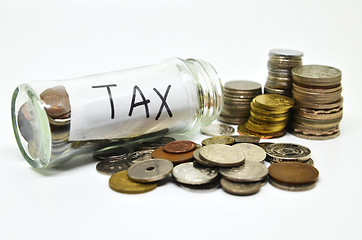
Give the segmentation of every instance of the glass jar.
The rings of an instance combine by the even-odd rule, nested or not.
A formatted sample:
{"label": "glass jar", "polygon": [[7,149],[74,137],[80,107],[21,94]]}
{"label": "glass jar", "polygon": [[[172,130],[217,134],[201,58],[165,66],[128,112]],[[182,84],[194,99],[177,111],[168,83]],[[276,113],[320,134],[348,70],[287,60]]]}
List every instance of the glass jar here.
{"label": "glass jar", "polygon": [[163,134],[174,133],[180,134],[188,132],[198,126],[208,125],[218,117],[223,103],[222,84],[214,68],[208,63],[203,60],[171,58],[159,64],[83,77],[65,80],[49,81],[38,81],[18,86],[13,93],[11,108],[12,121],[14,133],[21,153],[30,165],[35,168],[42,168],[55,166],[84,154],[93,152],[109,143],[127,144]]}

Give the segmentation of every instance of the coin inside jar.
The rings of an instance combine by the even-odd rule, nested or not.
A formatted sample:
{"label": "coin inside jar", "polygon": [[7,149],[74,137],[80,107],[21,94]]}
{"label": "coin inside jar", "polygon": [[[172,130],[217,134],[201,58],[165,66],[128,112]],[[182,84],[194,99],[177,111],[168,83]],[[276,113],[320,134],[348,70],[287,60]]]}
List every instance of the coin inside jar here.
{"label": "coin inside jar", "polygon": [[146,183],[151,182],[155,182],[161,180],[165,178],[169,175],[172,170],[173,166],[172,162],[169,161],[164,159],[153,159],[151,160],[147,160],[136,164],[131,166],[128,170],[128,177],[132,180],[136,182]]}
{"label": "coin inside jar", "polygon": [[196,144],[193,142],[191,141],[182,140],[178,141],[175,141],[165,144],[163,150],[169,153],[183,153],[191,151],[195,149],[196,148]]}
{"label": "coin inside jar", "polygon": [[127,174],[127,170],[125,170],[112,175],[109,180],[109,185],[111,189],[118,192],[130,194],[136,194],[148,192],[154,190],[159,185],[156,183],[138,183],[133,181],[128,178]]}
{"label": "coin inside jar", "polygon": [[208,183],[212,181],[218,176],[218,172],[216,168],[212,168],[203,166],[196,163],[188,162],[190,163],[185,163],[177,165],[172,171],[172,174],[176,181],[184,184],[195,185],[199,185]]}
{"label": "coin inside jar", "polygon": [[229,136],[213,136],[215,137],[208,138],[203,140],[202,143],[203,146],[214,144],[221,144],[230,145],[234,143],[235,141],[235,139],[233,137]]}
{"label": "coin inside jar", "polygon": [[266,153],[264,149],[261,147],[251,143],[239,143],[232,146],[236,148],[237,148],[243,152],[245,156],[245,161],[259,162],[263,162],[264,161],[266,157]]}
{"label": "coin inside jar", "polygon": [[248,162],[246,161],[243,165],[235,167],[229,168],[220,168],[219,171],[222,176],[227,179],[234,182],[253,182],[260,181],[266,178],[268,173],[268,169],[262,164],[257,162]]}
{"label": "coin inside jar", "polygon": [[206,135],[213,136],[225,136],[232,135],[234,132],[235,131],[233,127],[226,124],[223,124],[213,123],[200,129],[201,133]]}
{"label": "coin inside jar", "polygon": [[240,196],[247,195],[251,195],[256,193],[260,190],[261,186],[262,186],[260,182],[246,183],[238,183],[229,181],[223,178],[222,178],[220,182],[221,186],[223,189],[225,191],[231,194],[238,195],[242,195]]}
{"label": "coin inside jar", "polygon": [[242,152],[236,148],[234,148],[231,146],[220,144],[211,144],[213,145],[208,145],[201,148],[200,153],[200,157],[204,160],[214,165],[215,166],[228,167],[237,166],[243,164],[245,160],[245,156],[244,156],[243,152]]}

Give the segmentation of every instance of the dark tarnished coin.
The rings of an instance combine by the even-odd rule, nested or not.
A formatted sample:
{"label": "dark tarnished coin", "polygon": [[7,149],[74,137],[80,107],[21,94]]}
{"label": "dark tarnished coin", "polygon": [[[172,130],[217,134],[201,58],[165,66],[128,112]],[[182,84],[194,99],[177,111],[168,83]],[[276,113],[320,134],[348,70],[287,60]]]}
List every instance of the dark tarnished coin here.
{"label": "dark tarnished coin", "polygon": [[132,180],[136,182],[146,183],[159,181],[167,177],[171,172],[173,168],[173,164],[169,161],[164,159],[152,159],[150,160],[146,160],[133,165],[128,169],[128,177]]}
{"label": "dark tarnished coin", "polygon": [[280,190],[293,191],[306,191],[311,189],[315,187],[316,183],[317,182],[315,182],[308,184],[297,185],[283,184],[276,181],[271,178],[269,178],[269,180],[270,184],[277,188],[282,189]]}
{"label": "dark tarnished coin", "polygon": [[214,165],[214,166],[227,167],[238,166],[244,163],[245,159],[245,156],[242,151],[238,150],[238,149],[231,146],[220,144],[211,144],[213,145],[208,145],[201,148],[200,151],[200,157],[204,160]]}
{"label": "dark tarnished coin", "polygon": [[216,136],[214,137],[208,138],[203,140],[202,143],[203,146],[214,144],[219,144],[232,145],[235,141],[233,137],[227,136]]}
{"label": "dark tarnished coin", "polygon": [[224,124],[213,123],[200,129],[201,133],[206,135],[213,136],[228,136],[233,134],[235,130],[234,129],[233,127],[228,125]]}
{"label": "dark tarnished coin", "polygon": [[118,192],[130,194],[135,194],[148,192],[154,190],[159,185],[156,183],[138,183],[133,181],[129,179],[127,174],[127,170],[125,170],[112,175],[109,180],[109,185],[111,189]]}
{"label": "dark tarnished coin", "polygon": [[271,142],[260,142],[257,144],[265,150],[266,146],[271,145],[269,144],[274,144]]}
{"label": "dark tarnished coin", "polygon": [[266,153],[264,149],[259,146],[256,145],[251,143],[239,143],[232,146],[240,150],[244,153],[245,157],[245,161],[259,162],[263,162],[264,161],[266,157]]}
{"label": "dark tarnished coin", "polygon": [[261,184],[260,182],[248,183],[237,183],[229,181],[223,178],[221,178],[220,182],[222,189],[231,194],[238,195],[243,195],[241,196],[247,195],[251,195],[256,193],[260,190],[261,186]]}
{"label": "dark tarnished coin", "polygon": [[276,163],[269,166],[268,171],[269,169],[269,176],[274,180],[282,184],[293,185],[297,185],[310,184],[316,182],[318,178],[319,173],[316,168],[309,164],[297,162],[279,162],[281,163]]}
{"label": "dark tarnished coin", "polygon": [[99,162],[96,166],[97,171],[103,174],[110,175],[114,174],[121,171],[127,170],[131,165],[127,159],[125,155],[124,157],[121,158],[116,160],[104,160]]}
{"label": "dark tarnished coin", "polygon": [[33,111],[30,107],[29,109],[29,105],[26,101],[21,107],[18,113],[17,123],[18,123],[19,130],[21,134],[27,142],[28,142],[34,139],[34,131],[35,133],[33,126],[34,120],[32,114]]}
{"label": "dark tarnished coin", "polygon": [[269,158],[274,159],[281,159],[293,161],[293,160],[298,161],[308,160],[310,157],[311,152],[308,148],[301,145],[294,144],[288,143],[274,143],[276,144],[271,144],[265,147],[266,154],[267,154]]}
{"label": "dark tarnished coin", "polygon": [[156,158],[165,159],[170,161],[175,164],[183,163],[188,161],[192,160],[193,156],[193,151],[188,151],[190,152],[176,154],[174,153],[168,153],[163,150],[163,147],[158,147],[160,148],[155,149],[152,154],[152,158]]}
{"label": "dark tarnished coin", "polygon": [[131,153],[127,156],[127,160],[129,161],[131,165],[135,164],[139,162],[143,162],[143,161],[152,159],[152,152],[155,150],[139,150],[141,151],[136,151]]}
{"label": "dark tarnished coin", "polygon": [[216,168],[212,168],[203,166],[196,163],[188,162],[190,163],[186,163],[180,164],[174,167],[172,171],[172,174],[176,181],[184,184],[195,185],[199,185],[208,183],[214,180],[218,175],[218,171]]}
{"label": "dark tarnished coin", "polygon": [[242,165],[237,167],[227,168],[220,168],[219,171],[222,176],[227,179],[234,182],[253,182],[260,181],[266,178],[268,174],[268,170],[263,164],[255,162],[246,162]]}
{"label": "dark tarnished coin", "polygon": [[70,106],[69,97],[64,86],[55,86],[57,87],[50,88],[46,90],[40,94],[40,97],[45,104],[46,105],[45,110],[50,117],[54,119],[55,118],[69,118],[70,116],[71,107]]}
{"label": "dark tarnished coin", "polygon": [[100,160],[111,159],[117,159],[125,157],[129,152],[129,150],[125,148],[121,147],[113,147],[115,146],[108,148],[107,147],[101,150],[95,151],[93,155],[94,159]]}
{"label": "dark tarnished coin", "polygon": [[260,140],[260,138],[256,136],[237,135],[235,135],[230,137],[234,138],[234,142],[235,144],[238,143],[258,143]]}
{"label": "dark tarnished coin", "polygon": [[164,145],[163,150],[169,153],[183,153],[191,151],[195,149],[196,148],[196,144],[194,142],[190,141],[182,140],[178,140],[180,141],[175,141],[168,143]]}
{"label": "dark tarnished coin", "polygon": [[151,150],[156,149],[162,146],[163,146],[168,143],[171,142],[175,141],[175,139],[171,137],[163,137],[155,139],[152,141],[147,141],[137,144],[135,147],[136,150]]}

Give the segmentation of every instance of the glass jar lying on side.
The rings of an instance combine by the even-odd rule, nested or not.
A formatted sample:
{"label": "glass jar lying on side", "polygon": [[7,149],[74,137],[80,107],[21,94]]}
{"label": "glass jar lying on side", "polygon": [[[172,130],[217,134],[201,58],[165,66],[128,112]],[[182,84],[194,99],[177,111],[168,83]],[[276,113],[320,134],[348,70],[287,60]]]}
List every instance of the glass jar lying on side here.
{"label": "glass jar lying on side", "polygon": [[223,102],[222,84],[214,68],[208,63],[203,60],[171,58],[159,64],[71,79],[54,81],[38,81],[18,86],[13,93],[11,108],[12,121],[14,133],[21,153],[31,166],[35,168],[42,168],[55,166],[70,160],[80,155],[92,152],[105,146],[110,142],[124,144],[169,133],[184,133],[197,127],[207,125],[216,119],[220,112]]}

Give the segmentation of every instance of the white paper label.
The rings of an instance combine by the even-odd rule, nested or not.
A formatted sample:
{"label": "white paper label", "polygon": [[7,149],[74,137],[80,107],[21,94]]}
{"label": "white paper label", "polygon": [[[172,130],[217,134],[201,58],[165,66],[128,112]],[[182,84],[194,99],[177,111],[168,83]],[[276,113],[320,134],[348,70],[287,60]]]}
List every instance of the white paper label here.
{"label": "white paper label", "polygon": [[183,79],[175,66],[169,67],[166,69],[160,69],[151,66],[90,76],[68,80],[64,84],[69,96],[71,108],[71,114],[70,141],[76,141],[102,139],[113,139],[131,137],[162,130],[166,128],[172,129],[185,128],[194,120],[198,103],[197,92],[195,86],[190,79]]}

